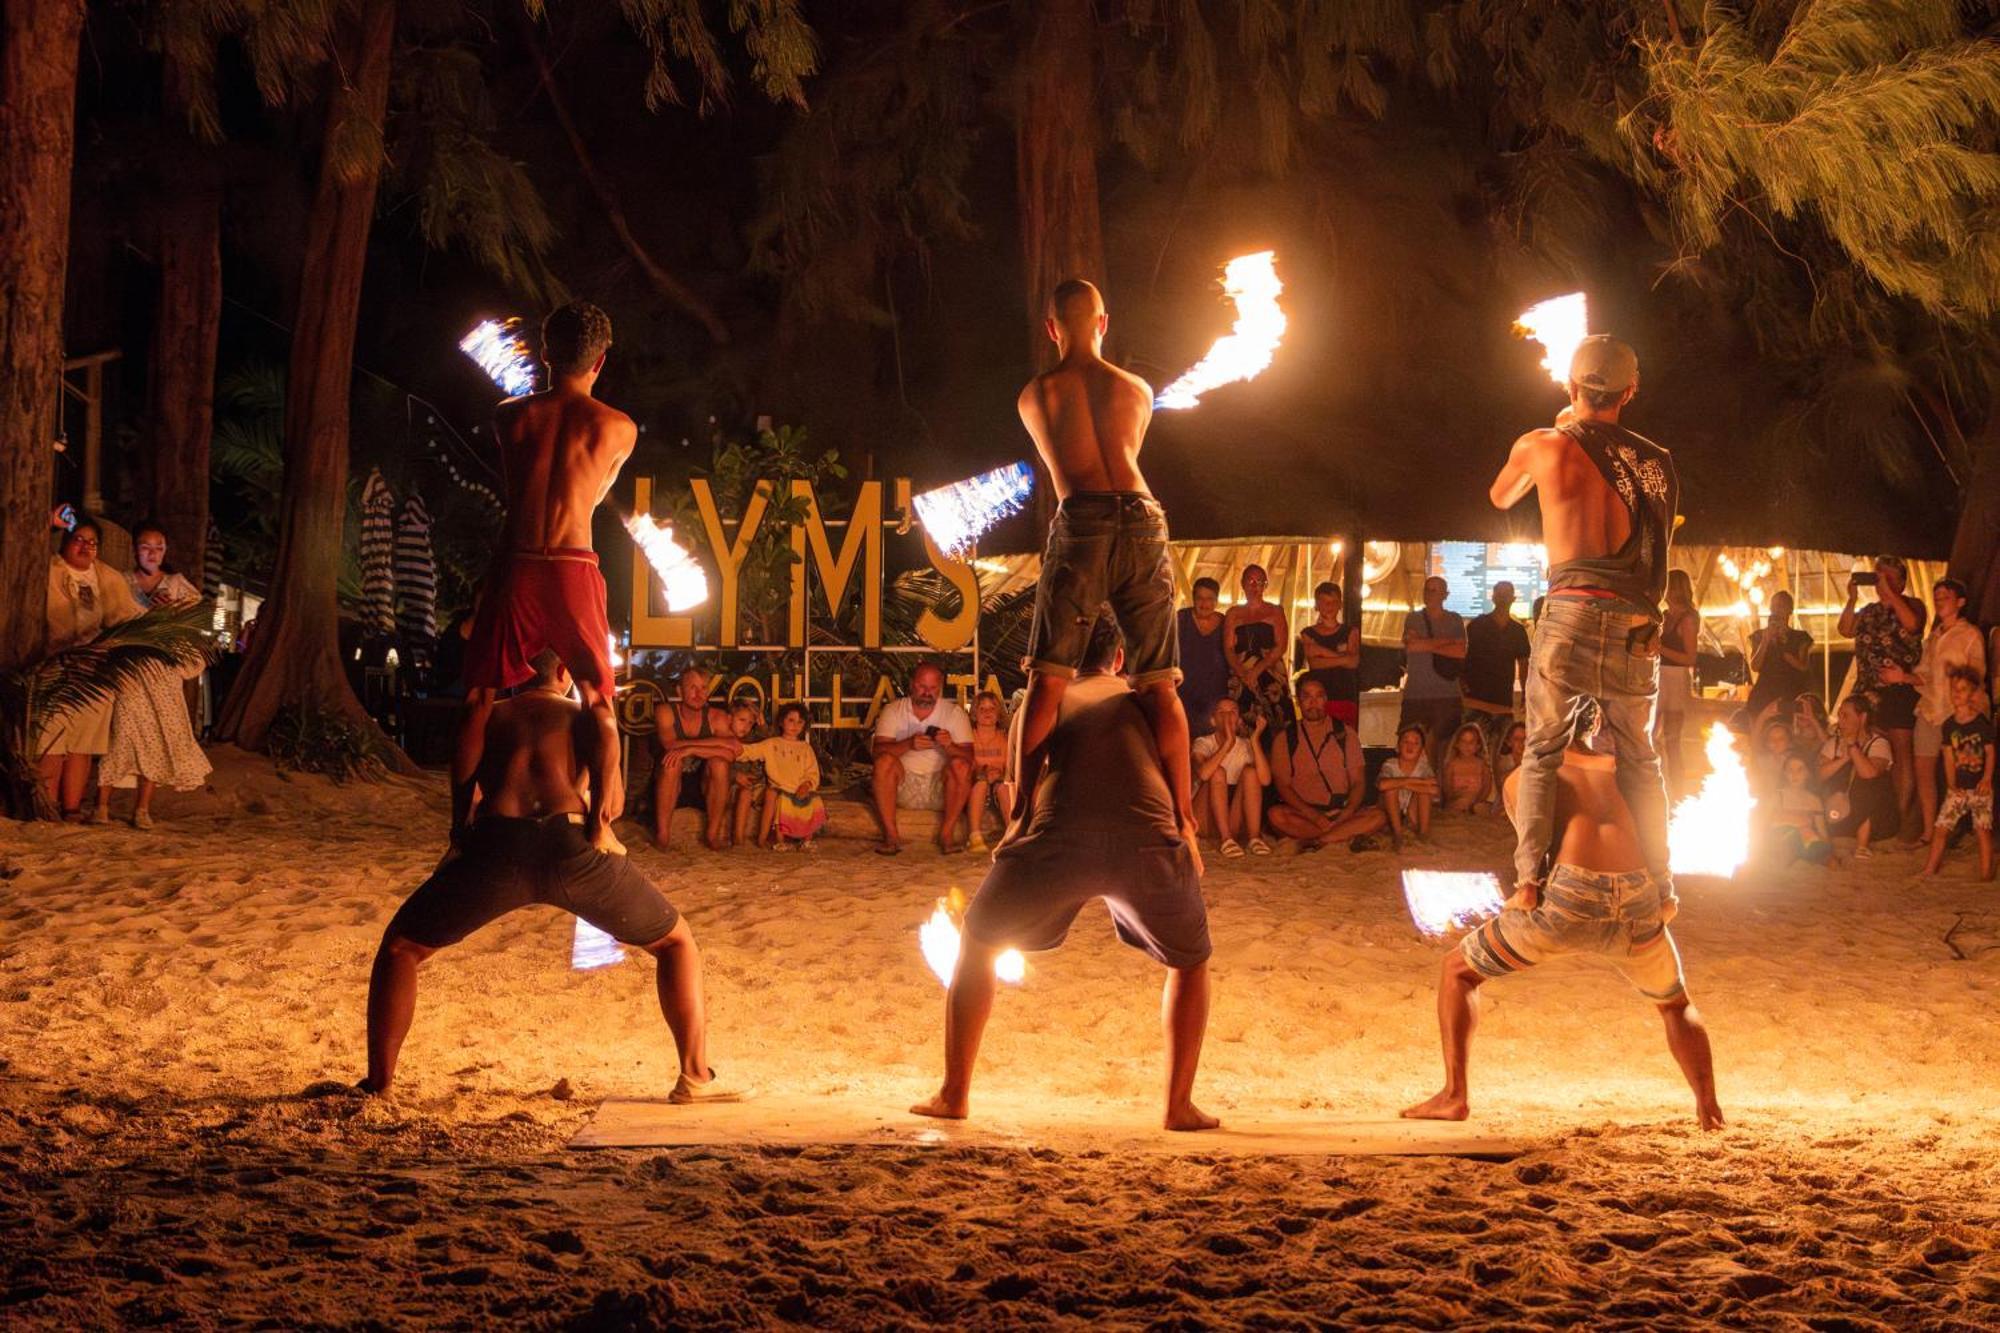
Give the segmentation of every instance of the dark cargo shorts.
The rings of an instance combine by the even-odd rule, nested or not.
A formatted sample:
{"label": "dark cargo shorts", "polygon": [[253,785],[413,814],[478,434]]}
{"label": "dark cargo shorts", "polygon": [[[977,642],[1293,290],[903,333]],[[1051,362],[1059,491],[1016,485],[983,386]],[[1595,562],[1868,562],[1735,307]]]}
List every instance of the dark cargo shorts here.
{"label": "dark cargo shorts", "polygon": [[1028,835],[1000,851],[965,916],[966,936],[987,946],[1037,952],[1059,947],[1080,910],[1093,898],[1103,897],[1121,940],[1171,968],[1191,968],[1207,960],[1211,951],[1205,905],[1189,849],[1182,843],[1151,833]]}
{"label": "dark cargo shorts", "polygon": [[390,923],[389,932],[432,949],[454,945],[482,927],[519,908],[541,903],[569,912],[623,943],[642,946],[657,942],[673,930],[679,914],[658,889],[624,857],[607,854],[589,845],[581,815],[557,815],[542,819],[481,817],[463,837],[461,854],[439,867],[404,903]]}
{"label": "dark cargo shorts", "polygon": [[1175,589],[1164,509],[1152,497],[1132,492],[1078,492],[1063,500],[1051,525],[1036,594],[1030,652],[1032,670],[1066,679],[1075,676],[1103,603],[1109,602],[1125,639],[1126,672],[1135,689],[1161,680],[1178,681]]}

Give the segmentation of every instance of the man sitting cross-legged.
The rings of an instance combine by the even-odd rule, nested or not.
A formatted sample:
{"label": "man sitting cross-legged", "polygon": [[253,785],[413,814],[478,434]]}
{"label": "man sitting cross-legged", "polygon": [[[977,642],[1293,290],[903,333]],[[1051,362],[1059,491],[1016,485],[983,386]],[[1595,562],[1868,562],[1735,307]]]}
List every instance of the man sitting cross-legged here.
{"label": "man sitting cross-legged", "polygon": [[571,680],[553,651],[537,656],[527,690],[487,709],[479,767],[473,777],[470,818],[452,852],[400,908],[386,929],[373,965],[367,1009],[368,1074],[359,1086],[371,1093],[387,1092],[414,1015],[419,964],[511,911],[537,903],[558,907],[656,956],[658,1001],[679,1052],[679,1076],[669,1098],[677,1103],[731,1100],[740,1095],[718,1084],[706,1057],[705,1010],[700,953],[685,919],[625,856],[609,854],[591,846],[584,784],[591,748],[600,742],[596,719],[570,699]]}
{"label": "man sitting cross-legged", "polygon": [[1268,822],[1279,834],[1299,840],[1305,850],[1313,850],[1375,833],[1387,826],[1384,811],[1365,802],[1365,763],[1357,732],[1329,714],[1323,683],[1308,676],[1298,686],[1299,719],[1278,733],[1273,743],[1270,764],[1277,796],[1268,813]]}
{"label": "man sitting cross-legged", "polygon": [[1079,674],[1063,693],[1040,776],[1027,805],[1020,834],[1001,847],[965,918],[963,943],[947,1000],[945,1081],[935,1098],[911,1108],[915,1114],[955,1119],[967,1116],[971,1075],[995,994],[994,959],[1006,947],[1038,952],[1059,947],[1080,909],[1094,897],[1105,898],[1120,938],[1168,967],[1163,1003],[1168,1065],[1164,1125],[1171,1130],[1205,1130],[1219,1123],[1193,1105],[1191,1093],[1209,1010],[1209,936],[1198,876],[1143,708],[1119,672],[1124,660],[1116,618],[1102,611],[1079,657]]}
{"label": "man sitting cross-legged", "polygon": [[[1477,1015],[1476,989],[1483,983],[1564,954],[1591,953],[1607,956],[1663,1016],[1669,1048],[1694,1092],[1699,1123],[1705,1131],[1725,1123],[1716,1098],[1710,1041],[1699,1016],[1688,1001],[1678,953],[1666,924],[1677,903],[1646,870],[1632,812],[1621,793],[1614,759],[1594,744],[1601,716],[1593,699],[1579,700],[1570,743],[1556,777],[1554,866],[1543,883],[1538,875],[1511,898],[1502,913],[1466,935],[1444,959],[1437,1003],[1446,1075],[1443,1091],[1401,1113],[1406,1118],[1462,1120],[1469,1114],[1467,1071],[1469,1046]],[[1504,796],[1511,815],[1516,804],[1519,771],[1508,778]]]}

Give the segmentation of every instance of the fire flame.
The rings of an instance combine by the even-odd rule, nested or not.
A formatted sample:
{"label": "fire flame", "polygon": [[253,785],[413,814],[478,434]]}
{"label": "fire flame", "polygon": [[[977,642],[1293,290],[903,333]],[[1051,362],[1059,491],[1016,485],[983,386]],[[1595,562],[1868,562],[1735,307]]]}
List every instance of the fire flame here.
{"label": "fire flame", "polygon": [[1237,309],[1232,332],[1216,340],[1207,355],[1159,394],[1154,406],[1167,409],[1187,409],[1197,405],[1203,393],[1227,383],[1250,380],[1268,368],[1287,328],[1287,319],[1277,300],[1283,287],[1274,270],[1275,252],[1268,250],[1236,257],[1225,266],[1222,282],[1224,292]]}
{"label": "fire flame", "polygon": [[536,358],[520,335],[522,323],[517,317],[501,321],[483,320],[457,344],[502,390],[512,397],[534,392],[538,379],[538,370]]}
{"label": "fire flame", "polygon": [[941,551],[952,556],[962,555],[985,533],[1001,520],[1019,511],[1033,491],[1034,469],[1026,462],[1017,462],[984,474],[916,495],[913,504],[924,527]]}
{"label": "fire flame", "polygon": [[[954,887],[947,896],[938,899],[931,917],[919,928],[919,943],[925,960],[943,984],[949,986],[955,970],[961,947],[961,937],[957,922],[962,917],[965,904],[963,894]],[[994,971],[998,979],[1009,984],[1019,985],[1025,977],[1025,959],[1019,950],[1007,949],[995,957]]]}
{"label": "fire flame", "polygon": [[701,604],[709,595],[706,573],[689,553],[674,540],[671,525],[658,524],[649,514],[638,514],[627,518],[624,525],[662,582],[669,612],[680,612]]}
{"label": "fire flame", "polygon": [[1588,334],[1587,302],[1584,292],[1575,292],[1539,303],[1517,317],[1513,327],[1513,335],[1540,343],[1546,351],[1540,365],[1560,388],[1567,385],[1571,362],[1577,346]]}
{"label": "fire flame", "polygon": [[1706,754],[1711,768],[1696,795],[1681,800],[1672,813],[1668,830],[1671,869],[1677,874],[1729,877],[1748,859],[1753,800],[1745,767],[1727,727],[1711,726],[1706,736]]}
{"label": "fire flame", "polygon": [[620,963],[624,957],[622,945],[613,937],[578,917],[574,927],[571,965],[573,970],[591,970]]}
{"label": "fire flame", "polygon": [[1504,905],[1498,878],[1490,872],[1451,872],[1411,869],[1402,871],[1401,878],[1407,905],[1413,920],[1421,934],[1428,938],[1439,938],[1454,930],[1464,930],[1500,913]]}

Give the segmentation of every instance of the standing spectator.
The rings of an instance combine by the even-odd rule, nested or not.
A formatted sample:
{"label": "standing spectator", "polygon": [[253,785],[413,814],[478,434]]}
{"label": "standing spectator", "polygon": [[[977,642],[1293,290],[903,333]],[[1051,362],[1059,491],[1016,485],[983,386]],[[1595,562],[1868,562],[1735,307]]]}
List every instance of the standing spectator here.
{"label": "standing spectator", "polygon": [[1501,581],[1491,589],[1492,611],[1474,618],[1465,626],[1466,648],[1461,681],[1464,720],[1479,727],[1482,755],[1496,749],[1503,733],[1515,716],[1515,698],[1517,683],[1524,693],[1531,647],[1525,627],[1510,615],[1517,593],[1511,582]]}
{"label": "standing spectator", "polygon": [[1937,816],[1925,875],[1937,874],[1954,828],[1963,817],[1971,820],[1979,849],[1979,872],[1982,880],[1993,881],[1995,868],[1992,833],[1995,731],[1983,691],[1984,673],[1969,666],[1954,667],[1949,677],[1953,711],[1943,722],[1943,751],[1950,790]]}
{"label": "standing spectator", "polygon": [[[182,684],[183,672],[158,662],[146,663],[137,679],[121,688],[114,701],[109,747],[100,765],[98,803],[92,822],[109,823],[112,788],[137,788],[132,824],[141,830],[153,827],[150,809],[157,784],[164,783],[178,791],[199,787],[212,768],[195,737]],[[124,577],[137,605],[146,611],[176,608],[200,601],[200,593],[186,578],[164,566],[168,540],[163,528],[148,521],[134,531],[137,568]],[[198,677],[201,668],[198,664],[191,674]]]}
{"label": "standing spectator", "polygon": [[1986,672],[1985,644],[1977,628],[1962,617],[1968,594],[1960,581],[1948,578],[1937,581],[1933,588],[1934,621],[1930,633],[1926,636],[1918,666],[1914,672],[1897,667],[1884,667],[1882,677],[1896,685],[1914,685],[1919,693],[1913,743],[1915,775],[1926,837],[1935,840],[1939,806],[1938,762],[1942,745],[1942,728],[1954,710],[1952,676],[1959,668],[1970,669],[1983,683]]}
{"label": "standing spectator", "polygon": [[1267,723],[1261,715],[1248,735],[1244,732],[1240,707],[1232,700],[1224,699],[1215,706],[1213,732],[1195,741],[1191,752],[1198,822],[1219,841],[1219,853],[1226,858],[1241,858],[1246,848],[1255,855],[1269,855],[1271,848],[1261,837],[1264,792],[1271,782],[1271,769],[1260,740]]}
{"label": "standing spectator", "polygon": [[1245,568],[1241,581],[1245,601],[1230,609],[1223,620],[1228,638],[1231,668],[1236,678],[1238,703],[1246,706],[1269,698],[1272,684],[1283,690],[1289,646],[1288,620],[1281,608],[1264,600],[1269,577],[1261,565],[1251,564]]}
{"label": "standing spectator", "polygon": [[656,763],[651,786],[654,841],[662,849],[669,847],[672,815],[678,808],[693,807],[704,814],[704,841],[710,850],[722,851],[731,805],[732,763],[742,752],[726,711],[708,702],[712,676],[705,668],[691,665],[679,674],[675,704],[655,712]]}
{"label": "standing spectator", "polygon": [[1191,605],[1177,612],[1178,651],[1182,678],[1177,688],[1189,721],[1192,736],[1204,735],[1210,728],[1210,714],[1216,702],[1231,692],[1232,673],[1226,649],[1225,616],[1217,609],[1220,587],[1216,579],[1202,576],[1192,586]]}
{"label": "standing spectator", "polygon": [[1920,603],[1906,597],[1907,569],[1901,557],[1883,556],[1876,560],[1872,578],[1878,602],[1857,611],[1860,580],[1849,579],[1846,602],[1837,626],[1841,634],[1851,636],[1855,645],[1855,691],[1871,694],[1874,703],[1873,726],[1886,735],[1894,760],[1893,779],[1897,808],[1897,820],[1878,822],[1876,834],[1896,837],[1915,815],[1914,734],[1917,691],[1913,685],[1888,680],[1883,669],[1893,666],[1909,672],[1921,659],[1926,611]]}
{"label": "standing spectator", "polygon": [[1813,641],[1809,633],[1791,624],[1795,601],[1790,591],[1778,590],[1770,600],[1766,625],[1751,634],[1750,668],[1756,677],[1744,710],[1755,725],[1763,722],[1767,710],[1780,721],[1788,721],[1793,709],[1793,701],[1810,686],[1809,663]]}
{"label": "standing spectator", "polygon": [[1351,850],[1367,849],[1359,840],[1386,827],[1386,816],[1365,802],[1365,762],[1357,731],[1327,715],[1325,690],[1316,681],[1302,681],[1298,694],[1300,717],[1277,735],[1271,754],[1271,772],[1278,799],[1269,812],[1269,823],[1280,834],[1300,840],[1306,849],[1315,850],[1340,840],[1353,840]]}
{"label": "standing spectator", "polygon": [[1403,638],[1407,662],[1398,730],[1414,725],[1422,728],[1427,736],[1426,748],[1434,768],[1441,762],[1441,750],[1458,725],[1462,714],[1460,684],[1467,650],[1465,625],[1461,616],[1444,608],[1449,586],[1443,578],[1432,575],[1423,585],[1423,606],[1407,614]]}
{"label": "standing spectator", "polygon": [[926,661],[913,670],[908,696],[890,701],[879,714],[873,735],[873,796],[884,837],[874,850],[881,855],[896,855],[902,851],[897,816],[898,809],[941,810],[937,839],[941,851],[949,855],[959,850],[954,839],[957,824],[969,801],[973,762],[971,720],[960,706],[942,698],[945,681],[943,669]]}
{"label": "standing spectator", "polygon": [[1872,857],[1871,840],[1894,826],[1899,816],[1892,779],[1893,751],[1888,739],[1873,726],[1873,700],[1868,694],[1852,694],[1839,706],[1836,726],[1819,753],[1819,779],[1827,801],[1828,828],[1833,836],[1853,836],[1856,840],[1855,857],[1863,859]]}
{"label": "standing spectator", "polygon": [[[46,613],[47,651],[51,654],[95,640],[102,631],[141,614],[125,577],[97,558],[102,532],[93,520],[77,521],[62,540],[59,554],[51,559]],[[80,822],[86,817],[82,806],[93,760],[109,749],[114,700],[109,698],[62,713],[49,722],[38,739],[40,777],[51,801],[57,805],[65,821]]]}
{"label": "standing spectator", "polygon": [[1330,581],[1318,584],[1314,591],[1316,623],[1299,631],[1300,664],[1306,669],[1305,679],[1317,680],[1327,694],[1327,713],[1350,728],[1359,728],[1359,667],[1363,642],[1357,625],[1342,622],[1344,596],[1339,585]]}
{"label": "standing spectator", "polygon": [[1665,609],[1660,641],[1659,706],[1659,745],[1669,789],[1676,792],[1682,790],[1683,762],[1683,733],[1688,704],[1695,697],[1701,617],[1695,601],[1690,575],[1683,569],[1671,569],[1666,584]]}

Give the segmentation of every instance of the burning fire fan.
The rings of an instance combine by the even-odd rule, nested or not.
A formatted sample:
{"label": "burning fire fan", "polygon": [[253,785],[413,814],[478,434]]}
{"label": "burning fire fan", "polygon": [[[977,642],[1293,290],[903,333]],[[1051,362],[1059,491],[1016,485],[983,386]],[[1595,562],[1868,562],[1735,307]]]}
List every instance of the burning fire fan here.
{"label": "burning fire fan", "polygon": [[1001,468],[917,495],[913,502],[923,526],[943,553],[956,557],[970,550],[979,538],[1000,521],[1022,510],[1034,487],[1034,470],[1027,462],[1017,462]]}
{"label": "burning fire fan", "polygon": [[1274,269],[1275,252],[1269,250],[1232,258],[1225,268],[1221,286],[1235,307],[1236,317],[1232,332],[1218,339],[1204,358],[1159,393],[1154,406],[1167,409],[1185,409],[1197,406],[1203,393],[1227,383],[1250,380],[1268,368],[1287,328],[1287,319],[1277,300],[1283,289]]}
{"label": "burning fire fan", "polygon": [[[938,899],[931,917],[919,928],[919,944],[925,960],[944,985],[950,986],[961,948],[960,922],[966,905],[963,893],[954,887],[947,896]],[[1001,981],[1018,985],[1024,980],[1026,960],[1018,949],[1008,949],[996,956],[994,968],[996,977]]]}
{"label": "burning fire fan", "polygon": [[1540,343],[1546,352],[1540,363],[1559,388],[1567,385],[1572,357],[1577,347],[1588,334],[1587,300],[1583,292],[1575,292],[1538,303],[1517,317],[1512,329],[1515,336]]}
{"label": "burning fire fan", "polygon": [[501,321],[488,320],[481,323],[459,341],[459,347],[509,396],[519,396],[535,392],[539,377],[538,361],[521,334],[522,321],[516,317]]}
{"label": "burning fire fan", "polygon": [[641,514],[625,518],[624,525],[661,581],[669,611],[677,613],[701,604],[709,595],[705,571],[689,552],[674,540],[672,526],[658,523],[649,515]]}

